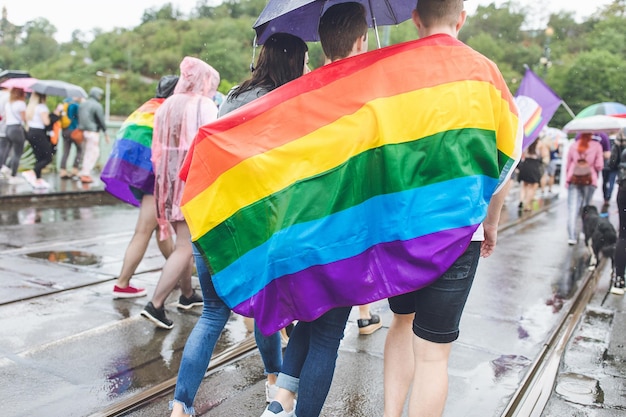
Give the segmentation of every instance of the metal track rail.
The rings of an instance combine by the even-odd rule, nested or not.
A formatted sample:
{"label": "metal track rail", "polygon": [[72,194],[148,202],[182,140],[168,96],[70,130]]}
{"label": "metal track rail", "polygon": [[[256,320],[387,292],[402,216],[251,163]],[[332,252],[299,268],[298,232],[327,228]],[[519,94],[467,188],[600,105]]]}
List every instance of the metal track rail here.
{"label": "metal track rail", "polygon": [[[173,391],[176,383],[176,377],[167,380],[157,385],[125,399],[103,410],[91,415],[90,417],[107,417],[120,416],[143,407],[151,401]],[[239,343],[228,348],[211,358],[209,367],[205,375],[218,368],[226,365],[240,358],[253,351],[257,348],[254,335],[248,336]]]}
{"label": "metal track rail", "polygon": [[558,323],[554,331],[549,337],[506,407],[500,417],[540,417],[551,395],[558,371],[561,359],[567,344],[587,306],[595,290],[606,261],[602,260],[594,271],[588,272],[581,282],[569,306],[569,310]]}

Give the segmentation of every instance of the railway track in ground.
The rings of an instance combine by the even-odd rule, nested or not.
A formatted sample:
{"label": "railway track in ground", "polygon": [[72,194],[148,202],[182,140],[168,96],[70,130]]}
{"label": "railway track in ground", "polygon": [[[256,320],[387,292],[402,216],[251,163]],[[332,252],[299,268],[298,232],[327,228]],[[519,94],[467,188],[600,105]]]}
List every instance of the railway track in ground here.
{"label": "railway track in ground", "polygon": [[[174,391],[176,383],[176,376],[143,391],[136,394],[105,409],[91,415],[88,417],[107,417],[122,416],[139,409],[152,401]],[[205,374],[206,375],[239,359],[252,352],[257,348],[254,335],[250,335],[238,343],[228,348],[211,358],[209,366]]]}
{"label": "railway track in ground", "polygon": [[603,259],[596,269],[585,274],[569,304],[568,310],[561,318],[552,332],[544,343],[539,353],[531,365],[514,394],[503,411],[500,417],[540,417],[551,395],[565,349],[595,291],[603,269],[607,263]]}

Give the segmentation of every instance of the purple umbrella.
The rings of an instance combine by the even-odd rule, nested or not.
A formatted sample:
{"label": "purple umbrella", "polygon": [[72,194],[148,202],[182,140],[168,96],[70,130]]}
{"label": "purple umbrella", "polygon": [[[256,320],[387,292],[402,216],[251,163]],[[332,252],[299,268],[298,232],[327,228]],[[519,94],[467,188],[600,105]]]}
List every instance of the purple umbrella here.
{"label": "purple umbrella", "polygon": [[319,19],[327,9],[333,5],[350,1],[357,1],[365,6],[367,13],[368,25],[375,29],[378,47],[381,47],[377,29],[378,25],[394,25],[410,19],[416,2],[404,0],[279,0],[270,0],[253,26],[256,32],[257,44],[261,45],[274,33],[282,32],[292,34],[308,42],[319,41],[318,30]]}

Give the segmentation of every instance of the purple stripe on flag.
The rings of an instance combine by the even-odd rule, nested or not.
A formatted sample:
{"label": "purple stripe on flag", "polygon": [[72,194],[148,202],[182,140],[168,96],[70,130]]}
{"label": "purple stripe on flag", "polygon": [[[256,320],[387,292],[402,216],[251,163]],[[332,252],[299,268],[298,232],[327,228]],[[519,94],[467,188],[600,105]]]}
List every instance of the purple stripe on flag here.
{"label": "purple stripe on flag", "polygon": [[130,190],[129,185],[142,190],[144,193],[153,194],[154,190],[154,173],[121,159],[113,158],[107,162],[107,171],[116,173],[114,176],[107,176],[104,170],[101,179],[106,185],[105,190],[117,198],[135,206],[139,206],[140,202],[135,198]]}
{"label": "purple stripe on flag", "polygon": [[[295,320],[312,321],[334,307],[360,305],[423,288],[441,276],[466,249],[478,224],[434,233],[407,241],[396,241],[376,245],[356,256],[328,264],[314,266],[300,272],[284,276],[273,281],[251,298],[233,308],[233,311],[248,317],[254,317],[259,329],[266,335],[276,332]],[[322,284],[318,277],[323,274],[327,278]],[[334,283],[328,286],[329,280]]]}

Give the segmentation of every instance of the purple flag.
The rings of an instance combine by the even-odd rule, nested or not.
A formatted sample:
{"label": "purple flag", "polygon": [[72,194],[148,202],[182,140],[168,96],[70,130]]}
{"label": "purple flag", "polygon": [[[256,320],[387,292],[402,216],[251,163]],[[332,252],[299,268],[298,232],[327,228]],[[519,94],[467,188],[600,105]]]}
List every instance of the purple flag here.
{"label": "purple flag", "polygon": [[562,101],[560,97],[539,77],[531,70],[527,67],[525,75],[516,94],[515,100],[519,108],[520,119],[523,123],[524,129],[523,149],[526,149],[538,136],[542,129],[549,122],[560,105]]}

